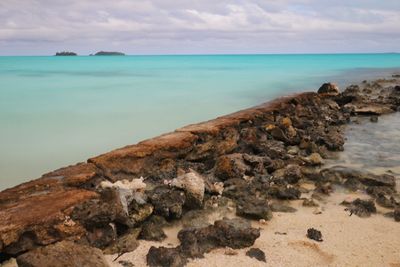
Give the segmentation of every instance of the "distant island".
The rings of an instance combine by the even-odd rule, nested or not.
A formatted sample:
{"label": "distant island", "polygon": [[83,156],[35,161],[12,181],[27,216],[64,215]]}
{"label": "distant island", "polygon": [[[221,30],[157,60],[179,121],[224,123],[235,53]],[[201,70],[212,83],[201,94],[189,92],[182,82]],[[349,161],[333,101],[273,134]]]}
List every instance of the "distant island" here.
{"label": "distant island", "polygon": [[100,51],[95,54],[93,55],[98,56],[124,56],[125,54],[121,52],[110,52],[104,51]]}
{"label": "distant island", "polygon": [[77,56],[77,53],[73,52],[65,51],[61,51],[63,52],[58,52],[54,55],[57,56]]}

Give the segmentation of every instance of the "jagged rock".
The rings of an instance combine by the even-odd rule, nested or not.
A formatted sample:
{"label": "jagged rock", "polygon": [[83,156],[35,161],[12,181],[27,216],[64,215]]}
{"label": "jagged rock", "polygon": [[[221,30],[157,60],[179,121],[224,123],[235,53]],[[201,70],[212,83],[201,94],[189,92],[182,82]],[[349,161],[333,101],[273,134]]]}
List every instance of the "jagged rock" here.
{"label": "jagged rock", "polygon": [[243,159],[243,155],[238,153],[234,153],[236,154],[225,155],[218,158],[215,168],[215,174],[218,178],[222,180],[226,180],[234,178],[242,178],[245,174],[246,172],[250,171],[250,166],[246,165]]}
{"label": "jagged rock", "polygon": [[364,106],[356,106],[354,110],[355,113],[361,115],[379,115],[388,114],[393,112],[393,109],[384,105],[380,105],[370,104],[372,105]]}
{"label": "jagged rock", "polygon": [[370,119],[370,121],[375,123],[378,122],[378,116],[371,116]]}
{"label": "jagged rock", "polygon": [[321,165],[325,162],[319,153],[313,153],[309,156],[304,158],[305,162],[310,165],[315,166]]}
{"label": "jagged rock", "polygon": [[135,229],[129,229],[127,233],[115,240],[115,242],[113,243],[102,251],[106,254],[120,254],[134,251],[139,245],[139,243],[137,239],[140,231],[142,229],[138,228],[133,228]]}
{"label": "jagged rock", "polygon": [[400,206],[398,207],[394,210],[394,217],[395,221],[400,222]]}
{"label": "jagged rock", "polygon": [[202,257],[204,253],[208,252],[215,248],[224,247],[228,247],[236,249],[248,247],[253,245],[255,241],[260,235],[260,230],[251,227],[250,223],[244,220],[238,219],[226,219],[216,221],[214,224],[207,227],[198,229],[192,228],[183,229],[178,233],[178,237],[181,242],[180,246],[181,252],[189,257]]}
{"label": "jagged rock", "polygon": [[320,231],[313,228],[309,228],[307,231],[307,236],[308,238],[316,241],[320,242],[324,241],[322,239],[322,233]]}
{"label": "jagged rock", "polygon": [[86,236],[87,239],[90,245],[99,248],[104,248],[108,245],[115,241],[117,238],[117,230],[115,224],[111,223],[110,223],[106,225],[103,225],[100,224],[88,229]]}
{"label": "jagged rock", "polygon": [[355,214],[360,217],[362,218],[369,217],[372,213],[376,213],[376,208],[373,200],[362,200],[358,198],[359,199],[357,199],[350,203],[345,202],[341,203],[346,206],[348,206],[348,211],[350,211],[350,215]]}
{"label": "jagged rock", "polygon": [[270,204],[270,209],[274,212],[279,212],[292,213],[298,211],[294,208],[283,204],[281,203],[275,202]]}
{"label": "jagged rock", "polygon": [[198,173],[191,170],[190,172],[180,176],[172,180],[171,185],[184,190],[186,193],[187,201],[186,199],[187,204],[194,208],[203,206],[203,202],[205,189],[205,185],[204,178]]}
{"label": "jagged rock", "polygon": [[276,187],[278,188],[273,188],[270,193],[270,194],[278,199],[285,200],[295,200],[300,198],[301,194],[300,190],[297,189],[292,187]]}
{"label": "jagged rock", "polygon": [[242,201],[239,201],[238,206],[237,204],[236,214],[239,216],[251,219],[259,220],[260,219],[270,220],[272,217],[272,213],[270,208],[266,200],[258,199],[254,197],[248,197]]}
{"label": "jagged rock", "polygon": [[252,248],[246,252],[246,255],[252,258],[254,258],[258,260],[259,261],[266,262],[266,258],[265,253],[261,250],[257,248]]}
{"label": "jagged rock", "polygon": [[163,228],[167,223],[163,217],[157,216],[152,216],[149,220],[143,223],[139,238],[142,239],[150,241],[161,241],[165,239],[167,237],[163,230]]}
{"label": "jagged rock", "polygon": [[167,219],[177,219],[181,218],[183,210],[183,205],[185,204],[186,198],[184,192],[176,189],[172,189],[167,186],[159,186],[152,191],[148,193],[151,204],[154,206],[154,210],[155,214],[159,215]]}
{"label": "jagged rock", "polygon": [[317,207],[319,206],[318,203],[317,203],[312,199],[304,199],[303,203],[302,204],[303,206],[308,207]]}
{"label": "jagged rock", "polygon": [[217,221],[214,224],[203,228],[187,228],[180,231],[178,235],[181,245],[175,248],[155,247],[151,247],[147,256],[147,264],[150,266],[184,266],[189,258],[203,257],[204,254],[216,248],[225,247],[229,247],[235,249],[248,247],[253,245],[255,241],[260,235],[260,230],[258,229],[252,228],[249,222],[239,219],[225,219]]}
{"label": "jagged rock", "polygon": [[36,249],[21,255],[17,257],[17,262],[19,267],[48,267],[65,266],[76,267],[89,266],[108,267],[108,265],[101,251],[101,250],[87,246],[78,244],[68,241],[63,241],[57,243]]}
{"label": "jagged rock", "polygon": [[318,93],[321,94],[338,95],[340,92],[339,88],[336,84],[330,83],[325,83],[318,89]]}
{"label": "jagged rock", "polygon": [[123,260],[118,261],[118,263],[123,267],[133,267],[135,266],[132,262]]}
{"label": "jagged rock", "polygon": [[354,179],[359,181],[363,184],[369,186],[386,186],[391,188],[395,188],[395,179],[393,176],[386,174],[381,175],[377,175],[367,172],[345,167],[338,166],[322,170],[321,173],[325,180],[337,183],[343,184],[346,180],[350,179]]}
{"label": "jagged rock", "polygon": [[181,253],[179,249],[180,248],[173,248],[159,247],[157,248],[153,246],[149,249],[149,251],[146,257],[147,261],[147,264],[151,267],[182,267],[186,265],[187,261],[187,260]]}

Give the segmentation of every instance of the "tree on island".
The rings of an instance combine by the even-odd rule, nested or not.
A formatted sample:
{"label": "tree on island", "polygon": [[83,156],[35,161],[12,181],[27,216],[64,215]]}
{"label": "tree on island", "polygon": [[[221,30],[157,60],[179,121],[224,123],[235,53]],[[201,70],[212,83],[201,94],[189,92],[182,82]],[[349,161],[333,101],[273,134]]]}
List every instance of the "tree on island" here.
{"label": "tree on island", "polygon": [[100,51],[96,53],[95,56],[124,56],[125,54],[121,52],[110,52],[104,51]]}
{"label": "tree on island", "polygon": [[73,52],[65,51],[61,51],[63,52],[57,52],[55,56],[77,56],[77,53]]}

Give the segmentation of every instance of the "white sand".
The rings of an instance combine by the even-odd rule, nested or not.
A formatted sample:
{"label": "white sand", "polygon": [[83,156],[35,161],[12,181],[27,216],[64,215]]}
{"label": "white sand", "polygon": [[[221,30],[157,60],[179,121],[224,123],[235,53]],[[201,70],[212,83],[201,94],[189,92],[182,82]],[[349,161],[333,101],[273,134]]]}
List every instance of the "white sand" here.
{"label": "white sand", "polygon": [[[340,193],[336,193],[328,198],[326,203],[321,203],[322,214],[316,215],[312,213],[316,208],[302,207],[300,201],[293,202],[293,206],[299,209],[296,213],[274,213],[274,218],[265,225],[255,222],[253,226],[262,228],[261,235],[253,247],[259,248],[265,252],[267,257],[267,264],[248,257],[245,254],[248,249],[237,250],[238,254],[233,256],[225,255],[226,249],[218,249],[206,254],[204,258],[191,261],[187,266],[191,267],[244,266],[357,266],[379,266],[400,267],[400,223],[396,222],[391,218],[382,217],[383,209],[378,209],[378,213],[368,218],[360,218],[354,215],[350,216],[339,203],[345,199],[356,198],[355,194],[351,195]],[[168,239],[161,243],[141,241],[140,246],[136,251],[123,255],[116,263],[111,260],[116,256],[106,256],[111,266],[122,266],[117,262],[120,260],[129,260],[136,266],[146,266],[146,254],[151,246],[174,246],[179,243],[176,237],[178,229],[174,228],[167,230]],[[323,242],[317,242],[306,238],[307,229],[313,227],[321,231],[323,236]],[[277,234],[275,232],[286,233],[286,235]]]}

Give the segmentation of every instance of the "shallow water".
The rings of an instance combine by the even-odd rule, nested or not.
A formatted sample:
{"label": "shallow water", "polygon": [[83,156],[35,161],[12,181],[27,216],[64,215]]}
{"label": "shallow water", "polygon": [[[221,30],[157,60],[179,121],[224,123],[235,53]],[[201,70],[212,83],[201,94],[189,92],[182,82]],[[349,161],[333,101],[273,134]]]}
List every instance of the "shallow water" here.
{"label": "shallow water", "polygon": [[397,186],[400,191],[400,112],[379,117],[379,121],[376,123],[371,122],[368,117],[360,118],[357,123],[353,122],[346,128],[346,141],[343,152],[336,153],[338,158],[330,162],[331,165],[337,165],[350,166],[370,171],[377,174],[381,174],[385,173],[393,175],[397,178]]}
{"label": "shallow water", "polygon": [[320,84],[328,80],[337,82],[341,85],[390,74],[400,67],[400,54],[347,54],[343,55],[268,55],[204,56],[137,56],[115,57],[0,57],[0,190],[27,180],[59,167],[75,163],[104,152],[170,131],[187,124],[209,119],[270,100],[278,96],[305,90],[316,90]]}

